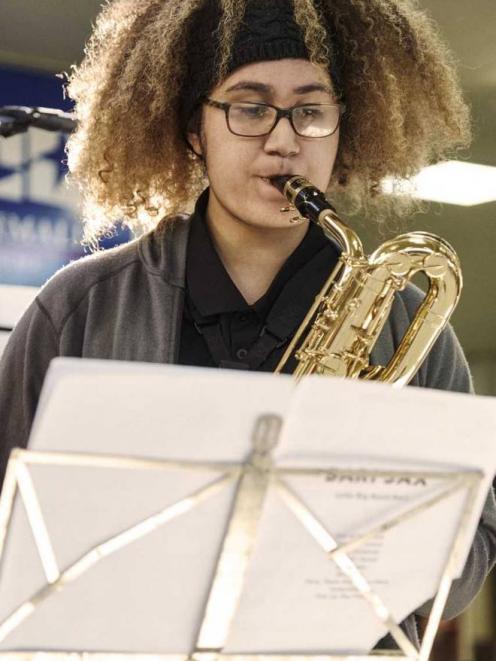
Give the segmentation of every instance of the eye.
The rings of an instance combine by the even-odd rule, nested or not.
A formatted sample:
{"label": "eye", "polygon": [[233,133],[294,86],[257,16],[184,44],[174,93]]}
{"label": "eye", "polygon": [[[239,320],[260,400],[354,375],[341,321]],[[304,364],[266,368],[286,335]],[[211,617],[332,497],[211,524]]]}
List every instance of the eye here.
{"label": "eye", "polygon": [[297,109],[301,117],[310,119],[321,118],[323,114],[322,110],[318,107],[314,106],[303,106]]}
{"label": "eye", "polygon": [[233,110],[237,113],[242,117],[249,119],[261,119],[265,117],[269,114],[269,108],[265,106],[261,105],[251,104],[237,104],[233,106]]}

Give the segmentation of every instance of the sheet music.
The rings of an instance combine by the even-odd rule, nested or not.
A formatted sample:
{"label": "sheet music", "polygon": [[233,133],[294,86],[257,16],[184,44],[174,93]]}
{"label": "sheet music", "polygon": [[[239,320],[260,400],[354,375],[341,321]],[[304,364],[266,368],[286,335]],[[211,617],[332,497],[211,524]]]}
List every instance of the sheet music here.
{"label": "sheet music", "polygon": [[[268,500],[260,530],[260,543],[254,556],[247,581],[251,587],[244,595],[228,647],[231,652],[280,652],[321,653],[329,649],[341,653],[367,652],[387,631],[376,619],[371,609],[350,581],[326,555],[285,505],[280,496],[273,494]],[[446,554],[451,546],[458,522],[457,517],[466,495],[456,494],[437,506],[375,537],[349,555],[370,586],[390,609],[394,618],[399,622],[434,594],[438,583]],[[414,504],[423,502],[440,490],[441,485],[432,479],[424,487],[395,483],[354,481],[350,474],[350,479],[341,481],[309,478],[291,478],[286,481],[340,545],[403,512]],[[434,539],[436,550],[434,554],[425,551],[432,549]],[[263,625],[270,621],[270,629]],[[349,626],[358,621],[360,626]]]}
{"label": "sheet music", "polygon": [[[336,456],[347,465],[397,469],[400,465],[411,469],[454,471],[464,468],[484,473],[484,481],[477,498],[476,509],[481,511],[496,469],[496,447],[494,443],[494,431],[496,427],[496,398],[411,387],[395,390],[387,384],[347,380],[335,381],[328,384],[318,377],[312,376],[300,384],[295,392],[277,451],[279,459],[285,456],[291,461],[300,461],[313,456],[326,463],[323,455]],[[475,516],[466,535],[473,537],[478,521]],[[460,557],[459,572],[465,563],[468,546],[464,555]],[[330,421],[325,425],[323,411]]]}

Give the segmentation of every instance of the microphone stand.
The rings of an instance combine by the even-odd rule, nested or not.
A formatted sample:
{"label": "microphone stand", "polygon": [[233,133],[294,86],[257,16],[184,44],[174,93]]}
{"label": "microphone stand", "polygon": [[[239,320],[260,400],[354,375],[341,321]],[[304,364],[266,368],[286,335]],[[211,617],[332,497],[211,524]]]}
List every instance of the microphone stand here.
{"label": "microphone stand", "polygon": [[73,114],[54,109],[34,107],[16,106],[0,106],[0,137],[8,138],[20,133],[26,132],[31,126],[45,130],[69,134],[76,130],[77,123]]}

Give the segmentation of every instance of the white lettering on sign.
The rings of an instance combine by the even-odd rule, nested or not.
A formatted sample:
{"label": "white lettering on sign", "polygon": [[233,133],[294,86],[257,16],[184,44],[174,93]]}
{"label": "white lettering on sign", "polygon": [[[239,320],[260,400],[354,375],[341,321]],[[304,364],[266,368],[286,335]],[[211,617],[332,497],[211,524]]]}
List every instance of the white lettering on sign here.
{"label": "white lettering on sign", "polygon": [[35,244],[39,245],[62,246],[75,245],[80,243],[82,230],[80,225],[69,218],[62,217],[53,219],[48,217],[35,218],[32,214],[20,215],[14,212],[6,213],[0,209],[0,242],[5,243],[10,242]]}

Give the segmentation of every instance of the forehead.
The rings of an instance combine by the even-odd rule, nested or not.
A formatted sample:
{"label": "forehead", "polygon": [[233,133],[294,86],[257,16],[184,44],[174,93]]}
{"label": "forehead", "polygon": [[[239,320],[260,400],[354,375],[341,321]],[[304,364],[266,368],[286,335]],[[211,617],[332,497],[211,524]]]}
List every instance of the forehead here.
{"label": "forehead", "polygon": [[328,72],[324,68],[303,59],[281,59],[283,60],[264,61],[249,64],[239,68],[231,74],[217,87],[215,91],[225,91],[245,81],[250,81],[260,83],[269,87],[275,95],[289,94],[298,88],[317,83],[321,84],[330,92],[332,87]]}

